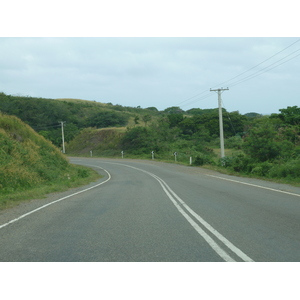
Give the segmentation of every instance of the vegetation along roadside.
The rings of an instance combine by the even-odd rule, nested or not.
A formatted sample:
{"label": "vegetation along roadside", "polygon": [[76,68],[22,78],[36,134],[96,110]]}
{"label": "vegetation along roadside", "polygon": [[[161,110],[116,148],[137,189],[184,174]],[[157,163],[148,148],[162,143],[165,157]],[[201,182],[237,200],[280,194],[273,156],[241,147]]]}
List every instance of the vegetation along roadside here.
{"label": "vegetation along roadside", "polygon": [[69,163],[67,158],[49,141],[35,132],[31,127],[27,125],[15,116],[11,116],[0,113],[0,210],[16,205],[21,201],[42,197],[49,193],[67,190],[69,188],[81,186],[98,179],[101,176],[93,170],[85,167],[73,165]]}
{"label": "vegetation along roadside", "polygon": [[[278,113],[267,115],[252,112],[242,115],[238,111],[230,112],[223,108],[223,122],[225,142],[225,157],[220,160],[219,117],[217,108],[207,109],[193,108],[186,111],[176,106],[160,111],[154,107],[143,108],[139,107],[129,107],[107,103],[75,99],[48,99],[7,95],[0,92],[0,110],[9,115],[15,115],[58,148],[62,149],[62,132],[61,123],[64,122],[64,143],[66,154],[72,156],[152,159],[152,153],[155,160],[189,165],[192,156],[192,165],[205,167],[229,174],[258,178],[296,185],[300,186],[300,108],[296,106],[279,109]],[[1,147],[1,155],[6,148]]]}

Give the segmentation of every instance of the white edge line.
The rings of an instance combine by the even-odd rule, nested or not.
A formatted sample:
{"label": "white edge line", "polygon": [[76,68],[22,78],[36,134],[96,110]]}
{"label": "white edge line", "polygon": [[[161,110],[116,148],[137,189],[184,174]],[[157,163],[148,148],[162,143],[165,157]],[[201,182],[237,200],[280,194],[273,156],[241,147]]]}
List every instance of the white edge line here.
{"label": "white edge line", "polygon": [[216,178],[233,182],[237,183],[251,186],[259,188],[273,191],[290,195],[300,197],[300,194],[297,194],[288,192],[275,189],[266,187],[253,184],[247,183],[241,181],[230,179],[229,179],[222,177],[212,175],[204,174],[207,176]]}
{"label": "white edge line", "polygon": [[66,199],[79,194],[87,191],[97,187],[107,182],[111,179],[111,177],[110,173],[106,170],[100,167],[89,165],[87,165],[97,168],[99,168],[105,171],[108,175],[108,179],[94,186],[83,190],[70,195],[64,197],[49,203],[35,209],[29,212],[24,214],[19,217],[8,222],[4,224],[0,225],[0,229],[6,227],[6,226],[15,222],[27,216],[44,208],[51,205]]}

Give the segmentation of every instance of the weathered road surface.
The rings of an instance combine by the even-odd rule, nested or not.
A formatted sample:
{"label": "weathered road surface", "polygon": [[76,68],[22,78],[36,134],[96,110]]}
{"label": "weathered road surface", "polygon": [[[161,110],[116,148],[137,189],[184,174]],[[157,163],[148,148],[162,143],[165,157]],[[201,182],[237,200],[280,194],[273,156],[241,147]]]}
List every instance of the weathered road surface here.
{"label": "weathered road surface", "polygon": [[48,199],[37,200],[0,213],[0,261],[140,261],[186,261],[203,261],[207,262],[232,261],[300,261],[300,188],[252,179],[234,177],[199,168],[188,167],[151,161],[94,159],[90,158],[72,158],[70,162],[94,167],[105,177],[85,187],[63,193],[51,195]]}

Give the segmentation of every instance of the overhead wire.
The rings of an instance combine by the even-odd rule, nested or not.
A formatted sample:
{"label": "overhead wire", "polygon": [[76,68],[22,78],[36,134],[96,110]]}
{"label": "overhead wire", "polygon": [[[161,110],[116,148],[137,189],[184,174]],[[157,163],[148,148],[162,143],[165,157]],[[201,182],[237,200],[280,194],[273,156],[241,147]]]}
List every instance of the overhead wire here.
{"label": "overhead wire", "polygon": [[[229,82],[234,79],[241,76],[246,73],[252,70],[261,65],[272,58],[289,48],[296,43],[300,41],[300,39],[297,40],[288,46],[276,53],[270,57],[264,60],[258,64],[243,72],[224,82],[217,84],[219,85],[213,86],[213,88],[219,86],[224,85],[224,84]],[[295,52],[299,51],[299,49],[295,51]]]}
{"label": "overhead wire", "polygon": [[184,107],[188,105],[190,105],[196,102],[198,102],[205,99],[210,97],[214,95],[210,93],[208,94],[203,96],[199,98],[194,99],[194,100],[187,103],[181,106]]}
{"label": "overhead wire", "polygon": [[[232,87],[242,83],[256,77],[273,69],[299,56],[300,54],[296,55],[289,59],[282,62],[283,63],[277,64],[281,61],[294,54],[300,50],[300,49],[297,49],[297,50],[276,61],[273,63],[256,72],[238,80],[233,82],[233,83],[228,85],[228,87]],[[297,39],[297,40],[288,46],[256,65],[245,71],[235,76],[230,79],[223,82],[218,85],[212,87],[214,87],[219,86],[229,82],[239,77],[256,68],[281,53],[295,44],[300,41],[300,39]],[[178,105],[185,103],[186,104],[182,105],[183,107],[207,98],[212,94],[210,93],[208,94],[201,97],[202,98],[197,98],[191,101],[186,103],[185,102],[205,93],[211,92],[208,90],[204,90],[204,91],[181,102]]]}
{"label": "overhead wire", "polygon": [[[288,57],[296,52],[300,51],[300,49],[297,49],[297,50],[290,54],[280,59],[266,67],[252,74],[233,83],[229,85],[231,87],[239,84],[243,82],[251,79],[269,71],[291,60],[299,56],[300,56],[300,54],[296,55],[293,57],[279,64],[278,65],[277,63]],[[272,67],[270,66],[274,65],[276,66]],[[277,65],[275,65],[276,63]]]}
{"label": "overhead wire", "polygon": [[61,125],[62,124],[58,124],[56,125],[47,125],[38,127],[32,126],[31,126],[34,130],[38,130],[51,128],[60,127]]}

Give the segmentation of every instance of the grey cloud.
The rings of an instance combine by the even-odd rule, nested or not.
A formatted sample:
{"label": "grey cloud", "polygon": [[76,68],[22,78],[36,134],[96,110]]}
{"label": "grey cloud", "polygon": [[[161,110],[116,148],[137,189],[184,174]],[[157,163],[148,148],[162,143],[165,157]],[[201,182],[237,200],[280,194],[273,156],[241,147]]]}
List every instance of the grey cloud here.
{"label": "grey cloud", "polygon": [[[19,93],[34,96],[55,98],[70,97],[110,102],[128,106],[155,106],[161,109],[184,102],[183,110],[195,107],[208,108],[217,106],[214,97],[189,103],[186,99],[210,88],[243,72],[271,56],[296,40],[296,38],[0,38],[0,91],[8,93]],[[295,59],[290,63],[285,64],[244,84],[237,85],[224,95],[228,110],[239,110],[244,113],[251,111],[265,113],[276,112],[279,108],[295,104],[294,100],[285,101],[281,99],[293,99],[299,76],[299,59]],[[300,47],[295,45],[293,51]]]}

